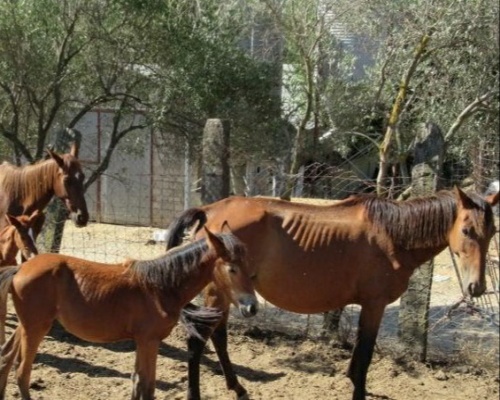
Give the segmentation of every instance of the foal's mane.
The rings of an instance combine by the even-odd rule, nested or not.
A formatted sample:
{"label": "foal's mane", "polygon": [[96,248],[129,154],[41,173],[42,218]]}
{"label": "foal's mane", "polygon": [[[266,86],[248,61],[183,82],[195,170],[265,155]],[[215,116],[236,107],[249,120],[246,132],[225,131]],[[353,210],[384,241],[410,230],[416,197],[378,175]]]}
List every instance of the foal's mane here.
{"label": "foal's mane", "polygon": [[[205,238],[201,239],[178,247],[171,248],[165,255],[152,260],[136,260],[131,263],[129,270],[142,284],[156,288],[175,287],[179,286],[183,281],[183,279],[198,269],[203,258],[210,249]],[[216,234],[223,242],[228,252],[230,259],[236,262],[243,259],[246,250],[244,245],[237,237],[230,233]]]}
{"label": "foal's mane", "polygon": [[423,248],[442,244],[447,242],[447,235],[455,220],[457,212],[457,206],[455,195],[449,191],[440,191],[434,195],[409,200],[401,202],[372,196],[361,195],[351,198],[352,203],[364,204],[368,218],[376,229],[386,232],[396,246],[404,248]]}
{"label": "foal's mane", "polygon": [[49,160],[44,160],[32,165],[27,165],[19,167],[5,162],[0,165],[0,187],[9,199],[16,198],[32,198],[36,200],[46,193],[53,189],[54,181],[54,176],[58,169],[57,163],[50,158]]}

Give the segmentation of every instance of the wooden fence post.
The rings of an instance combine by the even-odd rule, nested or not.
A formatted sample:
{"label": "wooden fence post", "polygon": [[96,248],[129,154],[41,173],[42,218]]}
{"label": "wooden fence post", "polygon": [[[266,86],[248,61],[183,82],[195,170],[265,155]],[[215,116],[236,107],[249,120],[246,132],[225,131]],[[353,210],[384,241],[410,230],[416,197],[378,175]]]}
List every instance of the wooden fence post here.
{"label": "wooden fence post", "polygon": [[203,204],[211,203],[229,196],[230,181],[229,162],[229,143],[230,123],[228,120],[214,119],[207,119],[203,133],[202,148],[202,168],[201,199]]}
{"label": "wooden fence post", "polygon": [[[410,280],[408,288],[401,298],[399,314],[399,328],[398,333],[401,340],[422,361],[426,360],[427,350],[428,320],[434,261],[432,260],[416,269]],[[443,135],[439,127],[432,123],[426,123],[421,131],[417,136],[414,153],[414,166],[412,170],[412,188],[411,197],[430,195],[440,189],[440,182],[445,144]]]}

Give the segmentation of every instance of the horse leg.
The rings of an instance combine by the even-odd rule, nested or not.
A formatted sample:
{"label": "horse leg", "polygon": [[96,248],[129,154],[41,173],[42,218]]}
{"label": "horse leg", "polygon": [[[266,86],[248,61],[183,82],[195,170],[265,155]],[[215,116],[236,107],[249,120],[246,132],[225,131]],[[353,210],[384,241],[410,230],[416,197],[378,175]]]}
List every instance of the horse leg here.
{"label": "horse leg", "polygon": [[213,332],[215,327],[219,322],[220,318],[215,319],[212,317],[208,318],[204,315],[204,311],[200,308],[191,304],[188,313],[183,313],[182,321],[187,331],[188,363],[188,383],[187,400],[200,400],[200,367],[201,357],[205,348],[206,340],[210,337]]}
{"label": "horse leg", "polygon": [[353,400],[365,400],[366,396],[366,380],[368,368],[372,359],[373,352],[380,324],[385,308],[385,304],[371,304],[362,307],[360,315],[357,337],[347,375],[351,380],[354,386]]}
{"label": "horse leg", "polygon": [[228,312],[225,312],[224,317],[220,324],[216,328],[211,337],[212,342],[219,359],[219,362],[223,371],[226,381],[227,390],[232,390],[235,392],[237,400],[245,400],[249,399],[246,389],[240,384],[234,370],[228,354],[227,347],[228,341],[227,326]]}
{"label": "horse leg", "polygon": [[155,340],[136,340],[136,356],[134,373],[132,375],[132,380],[133,386],[131,400],[154,400],[155,383],[156,373],[156,365],[159,346],[159,341]]}
{"label": "horse leg", "polygon": [[206,342],[207,341],[195,335],[189,335],[187,340],[188,354],[188,385],[187,400],[200,400],[200,368],[201,356],[203,353]]}
{"label": "horse leg", "polygon": [[5,391],[7,383],[8,375],[13,365],[14,359],[17,355],[19,351],[20,343],[20,333],[19,328],[17,328],[2,348],[0,354],[0,400],[3,400],[5,397]]}
{"label": "horse leg", "polygon": [[16,362],[19,361],[16,372],[16,379],[23,400],[27,400],[31,399],[29,392],[29,388],[32,366],[39,346],[45,335],[49,332],[51,324],[38,324],[28,329],[22,324],[17,328],[20,329],[21,343],[20,352],[18,352]]}
{"label": "horse leg", "polygon": [[7,292],[4,292],[6,293],[0,295],[0,345],[3,345],[5,342],[5,329],[7,314]]}

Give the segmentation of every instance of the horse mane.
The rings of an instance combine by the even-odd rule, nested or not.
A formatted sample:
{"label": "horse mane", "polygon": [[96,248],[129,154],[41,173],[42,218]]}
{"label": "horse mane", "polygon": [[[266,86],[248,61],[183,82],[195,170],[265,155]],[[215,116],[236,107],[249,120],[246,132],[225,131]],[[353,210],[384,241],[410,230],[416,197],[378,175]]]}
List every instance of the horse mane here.
{"label": "horse mane", "polygon": [[457,206],[455,195],[449,191],[440,191],[434,195],[412,199],[402,202],[366,195],[355,196],[347,201],[351,203],[362,203],[366,210],[368,218],[375,228],[384,231],[392,240],[395,246],[406,248],[423,248],[441,244],[447,242],[447,235],[453,224],[457,214]]}
{"label": "horse mane", "polygon": [[49,159],[31,165],[27,165],[19,167],[6,162],[0,165],[0,187],[5,195],[8,199],[19,198],[32,198],[35,200],[39,199],[44,194],[52,190],[54,183],[54,176],[59,168],[55,160]]}
{"label": "horse mane", "polygon": [[[199,265],[209,249],[206,239],[203,238],[196,241],[168,250],[166,254],[155,259],[149,260],[138,260],[132,261],[128,270],[143,284],[150,287],[160,288],[171,287],[177,287],[182,284],[183,279],[199,268]],[[245,255],[246,249],[244,245],[237,237],[230,233],[216,234],[223,242],[229,254],[231,260],[237,261],[242,259]]]}

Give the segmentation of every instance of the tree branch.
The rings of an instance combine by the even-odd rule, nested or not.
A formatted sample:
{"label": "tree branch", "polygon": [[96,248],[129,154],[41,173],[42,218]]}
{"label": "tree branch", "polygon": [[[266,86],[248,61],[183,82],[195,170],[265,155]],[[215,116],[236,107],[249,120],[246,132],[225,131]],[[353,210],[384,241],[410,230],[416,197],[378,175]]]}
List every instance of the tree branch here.
{"label": "tree branch", "polygon": [[450,139],[459,129],[469,117],[476,113],[481,111],[484,104],[486,100],[487,100],[497,92],[494,91],[490,91],[478,97],[463,109],[461,113],[457,117],[453,123],[450,127],[445,136],[445,143],[447,143]]}

